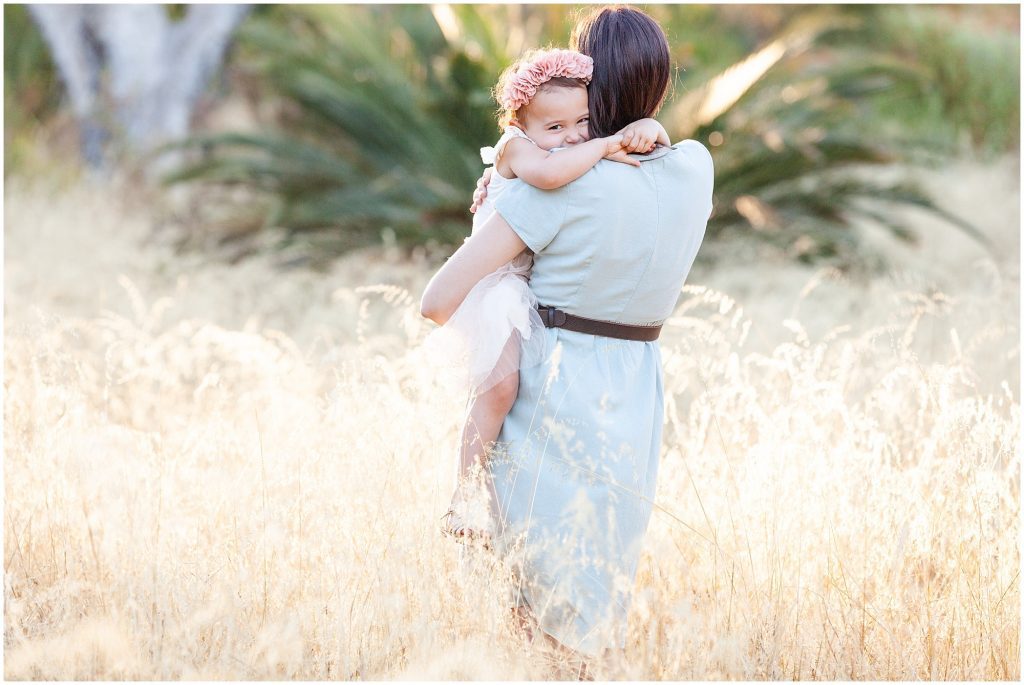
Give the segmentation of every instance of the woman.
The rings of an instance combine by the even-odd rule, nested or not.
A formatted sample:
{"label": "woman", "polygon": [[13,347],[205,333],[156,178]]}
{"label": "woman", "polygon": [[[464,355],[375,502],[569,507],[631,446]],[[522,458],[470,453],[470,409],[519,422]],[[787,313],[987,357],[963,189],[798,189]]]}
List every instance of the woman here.
{"label": "woman", "polygon": [[[655,492],[663,414],[662,376],[657,338],[661,323],[671,314],[701,242],[711,210],[713,171],[710,155],[700,143],[690,140],[646,155],[635,155],[639,168],[603,160],[578,180],[551,192],[520,184],[498,198],[495,215],[451,257],[428,284],[420,306],[424,316],[443,324],[480,278],[529,247],[535,254],[530,286],[542,305],[551,356],[544,364],[521,370],[519,391],[488,464],[499,503],[500,532],[494,547],[509,562],[517,577],[515,602],[552,641],[589,658],[622,649],[631,590]],[[653,19],[631,7],[599,8],[574,29],[572,47],[594,59],[594,74],[589,88],[590,136],[608,136],[633,121],[654,116],[665,98],[670,74],[669,50],[663,31]]]}

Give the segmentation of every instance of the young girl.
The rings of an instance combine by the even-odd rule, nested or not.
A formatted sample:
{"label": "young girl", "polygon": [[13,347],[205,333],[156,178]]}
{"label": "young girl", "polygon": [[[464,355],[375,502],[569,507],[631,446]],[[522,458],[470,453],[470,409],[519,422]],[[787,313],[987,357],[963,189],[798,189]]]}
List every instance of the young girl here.
{"label": "young girl", "polygon": [[[434,350],[449,358],[454,356],[468,376],[470,391],[468,420],[462,432],[457,486],[442,531],[456,538],[481,538],[486,546],[494,532],[498,508],[495,493],[486,472],[483,456],[494,442],[518,392],[518,370],[542,362],[546,356],[544,326],[536,307],[537,301],[527,284],[532,266],[532,255],[528,250],[478,283],[449,320],[430,335],[429,343]],[[530,53],[506,69],[495,88],[495,96],[501,108],[499,117],[504,133],[493,147],[480,150],[483,161],[494,166],[486,198],[473,218],[474,233],[494,212],[494,202],[511,183],[524,182],[542,189],[556,189],[580,177],[604,157],[638,167],[640,162],[627,157],[626,149],[649,152],[656,143],[670,145],[666,131],[653,118],[636,122],[611,137],[589,139],[587,85],[592,77],[593,59],[573,50],[553,49]]]}

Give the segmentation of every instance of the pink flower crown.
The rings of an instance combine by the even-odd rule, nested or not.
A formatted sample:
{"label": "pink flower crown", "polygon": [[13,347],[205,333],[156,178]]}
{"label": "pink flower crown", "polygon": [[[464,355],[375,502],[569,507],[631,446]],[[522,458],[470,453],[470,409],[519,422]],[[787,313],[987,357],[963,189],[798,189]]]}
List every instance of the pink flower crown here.
{"label": "pink flower crown", "polygon": [[555,77],[582,79],[589,85],[593,71],[593,59],[576,51],[561,49],[553,49],[539,52],[531,59],[520,64],[515,73],[507,82],[498,97],[498,101],[502,108],[514,112],[530,102],[535,95],[539,86]]}

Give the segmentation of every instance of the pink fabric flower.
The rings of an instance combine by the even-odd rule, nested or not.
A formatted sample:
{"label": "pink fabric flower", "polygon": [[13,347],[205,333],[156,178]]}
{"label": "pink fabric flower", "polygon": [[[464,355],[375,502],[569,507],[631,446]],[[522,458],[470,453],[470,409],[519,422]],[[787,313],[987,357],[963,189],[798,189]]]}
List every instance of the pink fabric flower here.
{"label": "pink fabric flower", "polygon": [[587,83],[591,81],[593,70],[593,58],[574,51],[563,49],[553,49],[538,53],[534,59],[521,65],[514,76],[509,80],[500,96],[500,105],[510,111],[515,111],[529,103],[536,93],[539,86],[554,77],[562,77],[582,79]]}

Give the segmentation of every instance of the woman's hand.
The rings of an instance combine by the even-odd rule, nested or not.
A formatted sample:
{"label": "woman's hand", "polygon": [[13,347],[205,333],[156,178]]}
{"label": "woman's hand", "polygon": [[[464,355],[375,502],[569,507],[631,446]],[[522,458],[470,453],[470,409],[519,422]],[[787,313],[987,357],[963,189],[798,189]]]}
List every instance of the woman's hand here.
{"label": "woman's hand", "polygon": [[489,184],[493,171],[493,167],[487,167],[478,181],[473,196],[473,202],[469,211],[474,214],[480,207],[487,195],[487,185]]}

